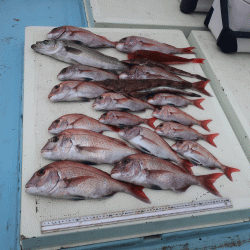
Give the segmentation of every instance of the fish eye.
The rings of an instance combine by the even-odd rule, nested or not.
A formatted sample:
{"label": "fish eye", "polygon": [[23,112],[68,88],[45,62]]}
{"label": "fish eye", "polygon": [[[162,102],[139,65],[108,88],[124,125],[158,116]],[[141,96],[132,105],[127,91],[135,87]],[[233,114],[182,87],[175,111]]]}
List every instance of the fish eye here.
{"label": "fish eye", "polygon": [[38,171],[37,174],[39,176],[43,176],[45,174],[45,170],[43,169],[42,169]]}
{"label": "fish eye", "polygon": [[123,162],[123,164],[128,164],[130,161],[130,159],[124,159]]}
{"label": "fish eye", "polygon": [[159,125],[157,126],[161,128],[162,126],[163,128],[163,123],[162,123]]}
{"label": "fish eye", "polygon": [[58,123],[60,122],[60,119],[58,119],[53,122]]}
{"label": "fish eye", "polygon": [[60,73],[65,73],[67,69],[68,68],[63,68],[65,69],[62,69]]}
{"label": "fish eye", "polygon": [[54,89],[58,89],[59,87],[59,85],[55,85],[54,88]]}
{"label": "fish eye", "polygon": [[56,136],[52,138],[51,141],[52,142],[58,142],[59,140],[60,139]]}

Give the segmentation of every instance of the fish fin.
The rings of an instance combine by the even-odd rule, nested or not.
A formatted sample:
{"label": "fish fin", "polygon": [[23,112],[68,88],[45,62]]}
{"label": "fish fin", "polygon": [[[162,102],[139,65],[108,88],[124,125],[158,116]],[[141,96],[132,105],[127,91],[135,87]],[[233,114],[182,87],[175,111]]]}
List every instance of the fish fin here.
{"label": "fish fin", "polygon": [[203,98],[201,99],[193,100],[193,104],[197,107],[204,110],[204,108],[199,104],[206,99]]}
{"label": "fish fin", "polygon": [[199,92],[208,96],[212,96],[210,93],[205,90],[205,88],[207,84],[210,80],[206,80],[208,81],[200,81],[192,83],[192,89],[193,89]]}
{"label": "fish fin", "polygon": [[75,146],[78,150],[80,154],[82,150],[83,151],[95,152],[99,150],[107,150],[109,149],[95,147],[83,146],[77,145]]}
{"label": "fish fin", "polygon": [[116,138],[113,138],[111,139],[118,143],[124,146],[128,146],[125,142]]}
{"label": "fish fin", "polygon": [[207,140],[207,142],[215,147],[217,147],[213,140],[213,139],[219,135],[219,133],[214,133],[216,134],[203,135],[205,139],[206,142]]}
{"label": "fish fin", "polygon": [[110,125],[107,126],[113,131],[118,133],[121,129],[118,127]]}
{"label": "fish fin", "polygon": [[131,184],[126,184],[128,185],[128,189],[129,193],[138,199],[146,203],[151,203],[151,202],[144,192],[142,191],[144,187]]}
{"label": "fish fin", "polygon": [[76,186],[80,183],[84,182],[86,180],[92,178],[96,178],[92,176],[78,176],[80,177],[70,178],[68,179],[66,178],[62,180],[64,181],[66,185],[65,188],[72,187],[72,186]]}
{"label": "fish fin", "polygon": [[125,112],[130,111],[132,111],[128,108],[119,108],[119,111]]}
{"label": "fish fin", "polygon": [[193,172],[191,168],[192,166],[193,168],[194,164],[188,160],[184,159],[183,158],[182,164],[181,164],[185,169],[188,173],[193,175]]}
{"label": "fish fin", "polygon": [[157,190],[161,190],[163,189],[156,185],[152,185],[151,184],[150,189]]}
{"label": "fish fin", "polygon": [[[201,163],[197,160],[193,158],[189,159],[190,162],[195,165],[201,165]],[[197,153],[201,155],[199,152],[195,151],[192,151],[197,154]]]}
{"label": "fish fin", "polygon": [[193,63],[196,63],[203,64],[203,63],[205,59],[199,58],[193,58],[195,59],[191,59],[192,64]]}
{"label": "fish fin", "polygon": [[205,130],[210,131],[208,127],[207,128],[207,124],[211,122],[213,120],[211,119],[208,120],[200,121],[200,126],[205,129]]}
{"label": "fish fin", "polygon": [[155,45],[154,44],[141,41],[138,42],[138,43],[143,46],[148,47],[154,47]]}
{"label": "fish fin", "polygon": [[85,200],[86,198],[82,196],[78,195],[74,195],[76,196],[72,196],[68,199],[77,201],[81,200]]}
{"label": "fish fin", "polygon": [[97,165],[97,163],[89,161],[80,161],[84,164],[89,165]]}
{"label": "fish fin", "polygon": [[147,154],[151,154],[151,152],[147,149],[139,145],[136,146],[143,152]]}
{"label": "fish fin", "polygon": [[82,101],[86,102],[90,102],[90,99],[88,99],[90,98],[80,97]]}
{"label": "fish fin", "polygon": [[240,170],[239,169],[230,167],[223,165],[222,169],[223,169],[224,174],[226,175],[229,180],[233,181],[231,174],[234,172],[240,172]]}
{"label": "fish fin", "polygon": [[82,51],[71,47],[66,46],[64,47],[66,51],[67,52],[77,55],[78,55],[82,53]]}
{"label": "fish fin", "polygon": [[154,118],[145,119],[146,123],[147,124],[154,129],[155,129],[155,127],[153,123],[158,119],[154,117]]}
{"label": "fish fin", "polygon": [[196,48],[194,47],[189,47],[185,48],[182,48],[181,51],[183,54],[195,54],[192,50]]}
{"label": "fish fin", "polygon": [[161,75],[154,74],[150,74],[148,71],[146,74],[147,78],[160,79],[164,79],[165,77]]}
{"label": "fish fin", "polygon": [[184,192],[192,185],[188,185],[185,187],[180,189],[176,189],[176,191],[180,192]]}
{"label": "fish fin", "polygon": [[211,174],[207,175],[197,176],[198,181],[200,185],[201,186],[207,190],[208,191],[217,196],[221,197],[221,195],[218,191],[214,186],[213,184],[219,177],[223,175],[222,173],[214,173],[216,174]]}

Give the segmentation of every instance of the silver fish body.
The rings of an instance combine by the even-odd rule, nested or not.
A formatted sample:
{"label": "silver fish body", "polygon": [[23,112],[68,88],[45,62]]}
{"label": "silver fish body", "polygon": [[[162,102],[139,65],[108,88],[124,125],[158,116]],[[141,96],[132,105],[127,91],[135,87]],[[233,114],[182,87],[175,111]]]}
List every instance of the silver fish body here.
{"label": "silver fish body", "polygon": [[155,111],[153,111],[152,115],[157,118],[168,122],[175,122],[179,123],[183,125],[190,126],[196,125],[200,126],[205,129],[205,130],[210,131],[208,127],[207,126],[208,123],[212,121],[211,119],[207,120],[198,120],[193,117],[189,115],[183,111],[175,107],[168,105],[167,105],[155,109]]}
{"label": "silver fish body", "polygon": [[191,185],[197,185],[202,187],[211,192],[215,195],[220,196],[219,192],[216,189],[212,184],[218,178],[223,174],[216,174],[204,176],[196,176],[189,174],[179,167],[171,163],[156,157],[148,155],[142,154],[136,154],[127,157],[122,160],[118,162],[111,172],[111,177],[115,179],[139,185],[149,188],[153,189],[164,190],[171,190],[175,192],[183,192],[187,190]]}
{"label": "silver fish body", "polygon": [[103,93],[107,92],[104,88],[100,87],[92,82],[76,81],[64,81],[57,85],[55,85],[48,96],[49,100],[54,102],[65,101],[89,101],[89,99],[95,98],[102,95]]}
{"label": "silver fish body", "polygon": [[69,160],[91,164],[101,164],[108,163],[112,164],[131,154],[138,153],[138,150],[128,147],[124,142],[117,139],[102,135],[98,133],[89,130],[79,129],[69,129],[62,132],[50,139],[48,141],[41,151],[42,155],[46,158],[52,160]]}
{"label": "silver fish body", "polygon": [[108,39],[102,36],[97,35],[87,30],[78,27],[72,26],[61,26],[51,30],[47,35],[47,38],[50,39],[68,41],[78,41],[85,45],[89,47],[95,48],[110,47],[115,47],[116,42],[109,41]]}
{"label": "silver fish body", "polygon": [[117,42],[116,47],[116,49],[122,52],[127,53],[132,53],[138,50],[145,50],[156,51],[167,54],[184,54],[182,53],[194,54],[194,52],[192,52],[193,47],[185,48],[177,48],[173,46],[163,43],[161,43],[155,40],[138,36],[130,36],[125,38],[124,38]]}
{"label": "silver fish body", "polygon": [[109,70],[120,71],[124,70],[128,66],[126,66],[116,58],[105,55],[100,52],[84,46],[80,46],[73,42],[68,42],[53,40],[46,40],[37,42],[30,47],[37,52],[54,58],[58,60],[63,61],[70,64],[82,64],[88,66]]}
{"label": "silver fish body", "polygon": [[62,81],[76,80],[79,81],[100,81],[108,79],[118,79],[118,75],[115,74],[111,72],[106,71],[96,68],[83,65],[73,65],[66,68],[62,69],[60,73],[58,74],[57,78]]}
{"label": "silver fish body", "polygon": [[203,147],[197,143],[193,141],[184,141],[182,142],[176,142],[173,146],[172,144],[172,149],[192,162],[197,165],[201,165],[205,167],[213,169],[216,168],[220,169],[228,178],[232,181],[231,173],[240,171],[239,169],[228,167],[220,163],[217,158],[213,156],[210,152]]}
{"label": "silver fish body", "polygon": [[84,129],[89,130],[100,133],[101,132],[106,131],[110,131],[114,130],[111,127],[101,123],[97,120],[86,115],[82,114],[68,114],[60,117],[53,121],[48,130],[50,133],[54,134],[58,134],[63,131],[69,129]]}
{"label": "silver fish body", "polygon": [[178,107],[184,107],[189,105],[193,105],[199,107],[197,108],[203,109],[203,108],[200,104],[204,99],[191,100],[186,98],[182,96],[175,95],[166,93],[159,93],[155,95],[152,98],[148,99],[148,103],[152,104],[153,105],[163,106],[166,105],[172,105]]}
{"label": "silver fish body", "polygon": [[176,163],[184,169],[185,171],[192,172],[190,168],[191,168],[192,164],[186,160],[183,159],[178,156],[171,148],[165,140],[160,137],[160,136],[150,129],[144,127],[138,126],[136,126],[132,128],[126,128],[118,132],[119,136],[140,150],[144,153],[153,155],[163,159],[166,159],[172,161]]}
{"label": "silver fish body", "polygon": [[214,134],[205,135],[200,133],[197,131],[187,126],[178,123],[172,122],[165,122],[163,123],[162,123],[156,127],[155,132],[159,135],[175,141],[184,141],[182,140],[193,141],[202,140],[206,141],[212,145],[216,147],[215,143],[213,141],[214,138],[219,135],[218,133]]}
{"label": "silver fish body", "polygon": [[93,167],[75,162],[65,161],[60,162],[56,162],[49,164],[35,172],[25,186],[25,191],[30,194],[45,196],[55,198],[74,200],[99,199],[109,197],[118,192],[124,192],[133,196],[145,202],[150,203],[149,200],[142,190],[143,188],[131,185],[112,179],[109,174]]}
{"label": "silver fish body", "polygon": [[116,126],[121,127],[129,126],[133,126],[138,125],[142,123],[148,124],[150,126],[154,128],[153,122],[154,122],[156,118],[145,119],[130,113],[117,111],[110,111],[105,113],[100,117],[99,122],[104,124]]}
{"label": "silver fish body", "polygon": [[150,109],[154,110],[154,106],[150,104],[145,101],[141,100],[131,97],[132,98],[127,98],[121,94],[115,93],[109,92],[111,93],[106,93],[101,96],[97,98],[93,104],[93,108],[97,110],[105,110],[130,111],[143,111],[146,109]]}

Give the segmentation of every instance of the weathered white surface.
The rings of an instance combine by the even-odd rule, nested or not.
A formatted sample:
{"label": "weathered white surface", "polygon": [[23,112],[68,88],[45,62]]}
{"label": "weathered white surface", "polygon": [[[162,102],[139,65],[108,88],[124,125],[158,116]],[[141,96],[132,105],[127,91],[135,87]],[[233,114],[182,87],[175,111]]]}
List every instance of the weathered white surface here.
{"label": "weathered white surface", "polygon": [[88,18],[89,25],[90,27],[111,28],[148,28],[161,29],[165,28],[170,29],[179,29],[183,31],[186,36],[188,36],[192,30],[207,30],[204,24],[206,13],[199,13],[185,14],[180,11],[180,0],[143,0],[145,1],[137,0],[84,0],[86,13]]}
{"label": "weathered white surface", "polygon": [[[92,110],[92,102],[88,103],[51,103],[47,97],[53,86],[59,83],[56,77],[60,70],[68,65],[67,64],[37,53],[30,48],[31,44],[43,40],[52,27],[28,27],[26,30],[24,72],[24,105],[23,138],[22,190],[21,215],[21,225],[20,234],[27,238],[35,237],[41,242],[46,241],[40,231],[40,221],[80,216],[149,207],[212,199],[217,198],[198,186],[192,186],[185,193],[177,194],[170,191],[157,191],[145,189],[145,192],[153,204],[146,204],[124,193],[119,193],[108,199],[103,200],[75,201],[58,200],[35,196],[25,193],[24,186],[36,170],[51,162],[41,157],[40,150],[52,136],[46,131],[52,121],[67,113],[83,113],[98,119],[102,113]],[[129,223],[132,229],[138,223],[145,223],[145,229],[153,223],[165,220],[169,222],[160,228],[156,226],[151,230],[142,232],[137,231],[130,235],[131,230],[126,230],[118,236],[116,228],[121,225],[113,225],[101,227],[69,231],[72,235],[76,232],[92,232],[92,238],[82,237],[82,244],[90,244],[118,239],[122,239],[173,231],[214,225],[239,221],[239,210],[244,210],[250,207],[250,184],[248,180],[250,173],[249,164],[216,98],[204,96],[205,100],[202,104],[205,110],[201,110],[193,106],[187,107],[185,111],[196,118],[202,120],[210,118],[214,120],[208,125],[212,133],[221,133],[215,140],[217,149],[205,142],[200,143],[204,146],[220,160],[223,164],[241,169],[241,172],[232,174],[234,181],[230,182],[224,175],[216,181],[215,185],[223,197],[232,199],[234,208],[226,211],[235,211],[234,216],[229,218],[225,221],[221,220],[223,211],[214,211],[200,213],[195,216],[189,215],[178,215],[179,223],[175,223],[175,218],[161,218]],[[180,47],[185,47],[189,45],[183,33],[175,30],[101,29],[89,29],[95,33],[102,35],[114,41],[130,35],[139,35],[151,38]],[[204,75],[200,66],[196,64],[186,64],[178,67],[193,73]],[[102,49],[103,52],[121,59],[125,59],[126,55],[113,49]],[[114,232],[107,237],[100,239],[98,235],[99,229],[106,229],[114,227]],[[208,174],[221,171],[215,170],[211,171],[201,167],[192,168],[196,174]],[[139,114],[143,117],[151,117],[152,110]],[[111,166],[97,166],[102,170],[110,172]],[[192,224],[181,223],[181,221],[190,218]],[[193,127],[202,133],[207,133],[202,128],[195,126]],[[206,90],[214,95],[211,87],[207,85]],[[117,137],[114,132],[107,132],[106,135]],[[187,58],[191,58],[195,55],[186,55]],[[63,233],[53,233],[52,235],[57,235]],[[208,216],[204,220],[203,214]],[[72,238],[68,236],[68,243]],[[159,124],[158,120],[155,125]],[[168,141],[171,145],[173,142]]]}
{"label": "weathered white surface", "polygon": [[195,31],[190,34],[189,40],[193,46],[196,46],[198,55],[205,58],[205,62],[202,66],[208,77],[212,79],[211,84],[215,93],[221,104],[248,158],[250,161],[250,111],[250,100],[249,96],[250,90],[250,69],[249,71],[250,60],[249,53],[242,53],[226,54],[220,51],[217,45],[214,36],[209,32],[203,32]]}

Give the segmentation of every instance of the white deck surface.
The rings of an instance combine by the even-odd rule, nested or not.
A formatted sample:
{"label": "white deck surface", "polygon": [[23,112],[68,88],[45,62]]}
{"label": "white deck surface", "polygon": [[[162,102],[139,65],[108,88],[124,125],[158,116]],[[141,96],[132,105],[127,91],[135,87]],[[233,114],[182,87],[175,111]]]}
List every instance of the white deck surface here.
{"label": "white deck surface", "polygon": [[209,32],[203,32],[195,31],[190,34],[189,40],[193,46],[196,46],[198,55],[206,59],[204,65],[202,66],[208,77],[213,80],[211,83],[214,91],[221,103],[222,107],[227,115],[230,122],[249,160],[250,160],[250,114],[249,110],[250,104],[250,72],[249,68],[250,62],[250,58],[249,53],[240,53],[226,54],[222,52],[216,44],[216,41],[213,35]]}
{"label": "white deck surface", "polygon": [[[177,194],[170,191],[157,191],[145,189],[145,192],[153,204],[146,204],[127,194],[119,193],[108,199],[103,200],[71,201],[52,199],[32,195],[25,193],[24,187],[34,172],[51,161],[44,159],[39,152],[51,136],[46,130],[53,121],[63,114],[73,113],[83,113],[98,119],[102,113],[92,110],[92,102],[86,103],[51,103],[47,97],[53,86],[59,83],[56,77],[60,70],[69,65],[35,52],[29,47],[34,43],[45,39],[46,34],[53,28],[50,27],[26,27],[24,81],[24,105],[23,138],[22,190],[21,213],[21,225],[20,234],[27,238],[35,237],[42,242],[44,236],[40,230],[40,221],[58,219],[110,212],[180,203],[215,199],[216,197],[197,185],[190,187],[185,193]],[[214,119],[208,126],[212,133],[221,133],[214,141],[217,145],[217,149],[206,142],[200,142],[225,165],[239,168],[241,172],[232,174],[234,182],[229,181],[225,176],[220,177],[214,184],[224,198],[231,198],[234,208],[226,210],[235,212],[234,216],[225,221],[221,221],[223,210],[204,212],[194,215],[181,215],[177,217],[161,218],[129,223],[132,227],[138,223],[145,223],[145,229],[152,224],[147,222],[166,221],[170,223],[163,228],[154,227],[154,231],[146,232],[137,232],[130,236],[128,230],[118,237],[115,233],[104,239],[90,239],[82,238],[83,244],[89,244],[117,239],[122,239],[187,229],[228,223],[239,222],[240,210],[247,210],[250,206],[250,184],[249,180],[250,172],[249,163],[224,113],[209,84],[206,88],[214,97],[202,96],[206,99],[202,103],[205,111],[192,106],[184,109],[189,114],[200,120],[209,119]],[[180,47],[185,47],[189,45],[183,33],[175,30],[101,29],[89,29],[97,34],[103,35],[114,41],[130,35],[139,35],[151,38]],[[193,73],[204,75],[200,66],[196,64],[186,64],[178,67]],[[118,224],[109,226],[97,227],[69,231],[69,233],[92,231],[94,236],[100,229],[122,226]],[[102,52],[121,59],[125,59],[126,55],[113,49],[103,49]],[[215,170],[211,171],[201,167],[192,168],[196,174],[208,174],[221,171]],[[193,217],[193,225],[188,225],[180,221]],[[152,110],[139,114],[143,117],[151,117]],[[110,172],[111,166],[97,166],[102,170]],[[195,126],[193,127],[202,133],[207,133],[202,128]],[[114,132],[107,132],[106,135],[117,137]],[[176,218],[180,220],[179,224],[173,225]],[[63,233],[52,233],[48,235],[55,235]],[[195,56],[187,55],[188,59]],[[205,222],[203,215],[207,216]],[[158,120],[155,125],[159,124]]]}
{"label": "white deck surface", "polygon": [[84,0],[86,12],[89,24],[90,27],[107,28],[134,28],[173,29],[179,29],[183,31],[186,36],[188,36],[192,30],[207,30],[204,24],[206,13],[199,13],[185,14],[180,11],[180,0],[143,0],[145,1],[137,0]]}

